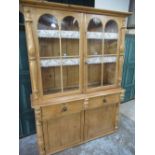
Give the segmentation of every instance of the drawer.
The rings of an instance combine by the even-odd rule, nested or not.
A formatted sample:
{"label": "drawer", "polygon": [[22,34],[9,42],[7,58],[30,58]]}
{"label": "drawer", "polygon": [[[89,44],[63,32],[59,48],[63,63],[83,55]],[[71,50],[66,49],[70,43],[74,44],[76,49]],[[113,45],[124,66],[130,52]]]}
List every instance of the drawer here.
{"label": "drawer", "polygon": [[69,114],[76,113],[77,113],[83,110],[83,102],[85,101],[81,100],[78,100],[80,101],[75,101],[63,103],[53,105],[45,107],[42,108],[42,116],[43,120],[45,120],[58,117]]}
{"label": "drawer", "polygon": [[110,104],[117,103],[120,101],[120,95],[118,94],[114,94],[116,95],[112,95],[102,96],[90,98],[88,101],[88,108],[87,106],[88,109],[95,108]]}
{"label": "drawer", "polygon": [[103,102],[106,104],[107,102],[107,104],[114,103],[118,103],[120,100],[120,94],[114,94],[116,95],[112,95],[104,96],[104,98]]}

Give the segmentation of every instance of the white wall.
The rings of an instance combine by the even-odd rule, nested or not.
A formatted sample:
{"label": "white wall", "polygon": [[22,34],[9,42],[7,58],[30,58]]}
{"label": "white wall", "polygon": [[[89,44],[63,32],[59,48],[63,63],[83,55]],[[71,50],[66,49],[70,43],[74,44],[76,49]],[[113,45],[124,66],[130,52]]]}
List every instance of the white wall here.
{"label": "white wall", "polygon": [[129,4],[130,0],[95,0],[95,8],[104,9],[108,10],[123,11],[128,12],[129,6]]}

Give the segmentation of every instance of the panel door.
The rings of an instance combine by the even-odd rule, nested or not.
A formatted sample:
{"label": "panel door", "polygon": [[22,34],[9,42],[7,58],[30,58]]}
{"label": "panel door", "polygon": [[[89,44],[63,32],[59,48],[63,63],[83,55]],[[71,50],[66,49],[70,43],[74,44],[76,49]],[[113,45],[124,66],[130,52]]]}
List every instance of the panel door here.
{"label": "panel door", "polygon": [[33,134],[36,132],[35,125],[34,112],[32,108],[31,107],[30,94],[32,93],[31,86],[29,69],[27,51],[26,44],[26,40],[24,22],[24,18],[22,13],[19,14],[20,19],[18,20],[20,21],[19,28],[19,118],[19,129],[20,133],[19,134],[20,138]]}
{"label": "panel door", "polygon": [[85,140],[92,139],[96,137],[101,136],[107,133],[108,132],[113,131],[115,127],[116,109],[116,104],[109,104],[111,105],[107,105],[103,106],[93,109],[86,110],[85,115]]}
{"label": "panel door", "polygon": [[123,69],[122,86],[126,91],[125,90],[125,94],[124,101],[122,102],[126,102],[130,100],[134,99],[135,95],[135,36],[133,35],[126,35],[125,46],[125,56]]}
{"label": "panel door", "polygon": [[83,131],[82,124],[83,116],[81,112],[77,113],[75,113],[70,115],[66,115],[64,116],[51,119],[44,121],[43,125],[43,129],[45,141],[46,152],[49,153],[55,152],[61,150],[62,150],[67,147],[77,144],[81,142],[83,138]]}

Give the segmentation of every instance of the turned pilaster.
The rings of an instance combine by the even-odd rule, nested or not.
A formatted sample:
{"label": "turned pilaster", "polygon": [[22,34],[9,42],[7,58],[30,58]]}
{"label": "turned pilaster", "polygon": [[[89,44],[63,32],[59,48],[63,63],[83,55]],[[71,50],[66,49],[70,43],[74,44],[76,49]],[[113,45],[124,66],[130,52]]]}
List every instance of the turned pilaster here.
{"label": "turned pilaster", "polygon": [[118,85],[121,86],[122,76],[123,68],[124,60],[124,56],[122,55],[123,56],[119,56],[119,66],[118,70],[119,68],[118,81]]}
{"label": "turned pilaster", "polygon": [[88,103],[89,105],[88,100],[88,99],[87,97],[84,101],[84,109],[86,110],[88,107]]}
{"label": "turned pilaster", "polygon": [[[115,124],[115,128],[117,131],[119,124],[119,119],[120,121],[119,117],[120,115],[119,111],[120,107],[119,109],[120,105],[120,103],[117,103],[116,106],[116,111]],[[120,95],[120,102],[124,100],[124,98],[125,90],[123,89]]]}
{"label": "turned pilaster", "polygon": [[116,131],[118,129],[119,119],[120,114],[119,111],[119,104],[121,103],[117,103],[116,106],[116,114],[115,127]]}
{"label": "turned pilaster", "polygon": [[124,54],[125,46],[125,40],[126,26],[126,22],[125,17],[122,21],[121,33],[120,40],[121,40],[120,43],[120,54]]}
{"label": "turned pilaster", "polygon": [[120,96],[122,102],[123,100],[124,102],[125,93],[125,89],[123,89]]}
{"label": "turned pilaster", "polygon": [[35,115],[36,123],[37,137],[38,141],[37,139],[39,149],[40,155],[45,155],[45,149],[44,144],[43,133],[42,129],[43,131],[42,127],[41,114],[41,109],[39,108],[35,108]]}
{"label": "turned pilaster", "polygon": [[37,61],[37,57],[35,45],[33,32],[32,27],[32,21],[31,17],[30,10],[24,10],[25,18],[25,24],[26,32],[27,36],[26,34],[27,44],[28,51],[29,65],[30,71],[31,81],[32,91],[32,95],[33,99],[38,99],[39,94],[38,81],[38,74]]}

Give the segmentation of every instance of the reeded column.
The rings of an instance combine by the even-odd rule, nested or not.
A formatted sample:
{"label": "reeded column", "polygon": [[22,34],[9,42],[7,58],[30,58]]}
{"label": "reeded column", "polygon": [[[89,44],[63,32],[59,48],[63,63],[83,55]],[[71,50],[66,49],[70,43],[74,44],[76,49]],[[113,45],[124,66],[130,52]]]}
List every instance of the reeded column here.
{"label": "reeded column", "polygon": [[36,123],[37,137],[38,141],[37,139],[39,149],[40,155],[45,155],[45,149],[43,135],[43,130],[41,118],[41,109],[39,108],[35,108],[35,115]]}

